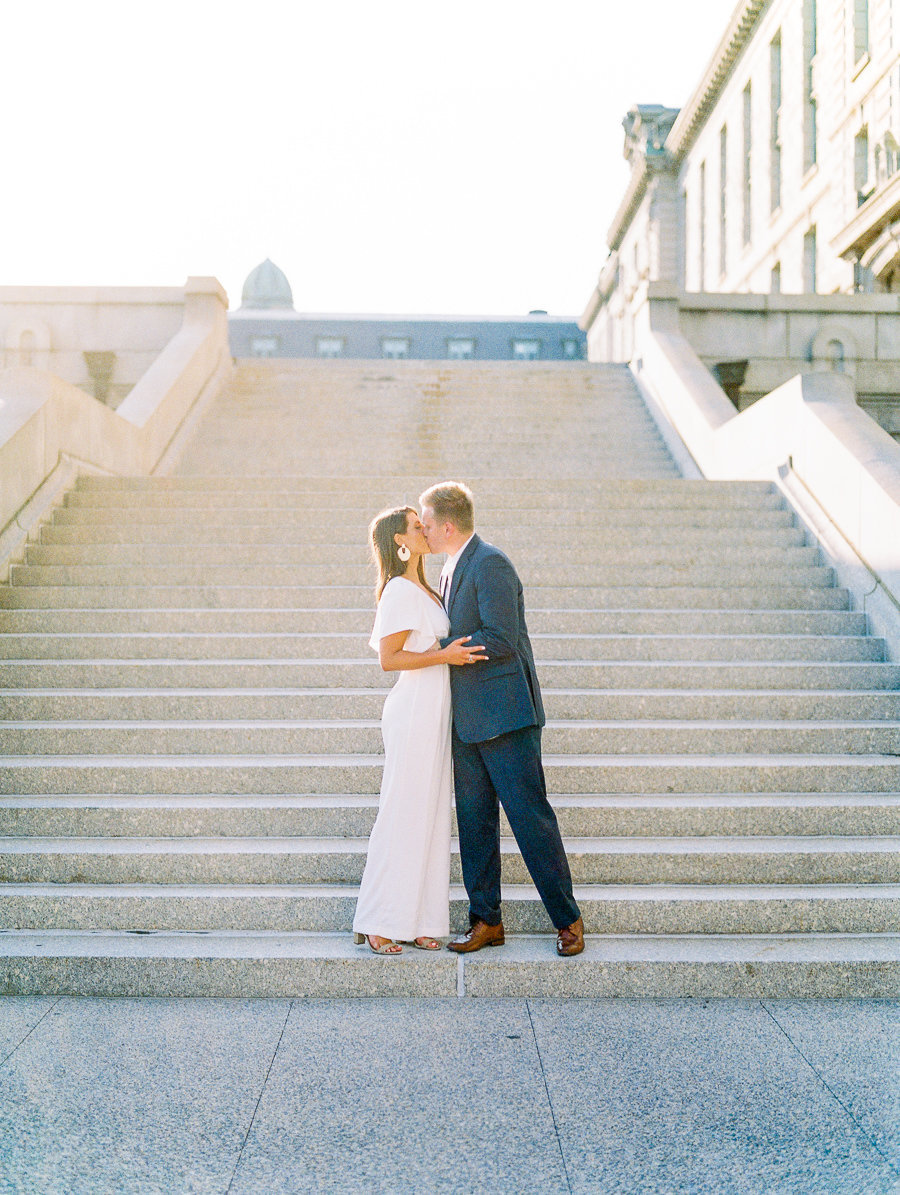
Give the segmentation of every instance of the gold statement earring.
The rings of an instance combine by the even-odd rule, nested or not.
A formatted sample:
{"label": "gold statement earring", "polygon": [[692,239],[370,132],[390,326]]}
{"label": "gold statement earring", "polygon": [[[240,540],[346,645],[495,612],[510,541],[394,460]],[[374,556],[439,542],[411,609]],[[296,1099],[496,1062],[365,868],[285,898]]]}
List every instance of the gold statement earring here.
{"label": "gold statement earring", "polygon": [[405,563],[409,561],[411,554],[410,549],[404,544],[400,544],[397,549],[397,554],[401,562]]}

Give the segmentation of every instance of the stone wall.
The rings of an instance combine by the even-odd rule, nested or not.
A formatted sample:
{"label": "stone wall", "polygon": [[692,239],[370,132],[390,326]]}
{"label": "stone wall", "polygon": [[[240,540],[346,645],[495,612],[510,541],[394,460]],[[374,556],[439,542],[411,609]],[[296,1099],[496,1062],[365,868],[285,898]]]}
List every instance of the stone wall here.
{"label": "stone wall", "polygon": [[184,315],[184,292],[183,288],[140,287],[0,287],[0,363],[5,368],[30,367],[45,370],[76,386],[116,409],[179,329]]}
{"label": "stone wall", "polygon": [[598,310],[587,336],[591,361],[640,360],[644,354],[649,304],[665,299],[677,313],[677,329],[730,398],[740,412],[800,373],[836,373],[846,378],[856,395],[858,405],[900,442],[900,295],[729,295],[685,293],[665,283],[644,282],[631,293],[623,291]]}
{"label": "stone wall", "polygon": [[[850,589],[855,609],[864,611],[875,634],[884,635],[891,659],[900,659],[900,446],[860,410],[848,379],[834,371],[808,371],[796,376],[739,414],[680,330],[677,296],[654,298],[644,306],[638,330],[643,356],[634,364],[650,410],[667,445],[680,440],[703,477],[718,479],[767,479],[780,489],[836,571],[838,583]],[[802,316],[796,326],[797,340],[803,340]]]}
{"label": "stone wall", "polygon": [[[227,337],[227,296],[215,278],[189,278],[185,287],[177,291],[179,304],[163,303],[159,321],[154,321],[153,303],[108,304],[122,319],[108,318],[109,308],[96,304],[96,327],[130,334],[130,345],[142,345],[126,358],[134,365],[148,350],[151,335],[161,336],[171,309],[179,314],[175,331],[155,354],[115,411],[61,376],[40,367],[39,360],[0,369],[0,580],[48,509],[81,472],[144,475],[169,469],[187,438],[194,420],[230,374],[232,366]],[[59,313],[69,318],[70,335],[91,304],[59,303]],[[43,359],[53,361],[51,347]],[[67,326],[61,317],[56,327]]]}
{"label": "stone wall", "polygon": [[679,323],[683,334],[707,367],[722,381],[726,372],[720,367],[748,362],[742,381],[735,382],[740,370],[730,372],[737,392],[730,394],[738,410],[745,409],[798,374],[810,371],[845,375],[855,392],[857,401],[889,433],[900,440],[900,297],[890,295],[824,296],[788,295],[684,295],[679,300]]}

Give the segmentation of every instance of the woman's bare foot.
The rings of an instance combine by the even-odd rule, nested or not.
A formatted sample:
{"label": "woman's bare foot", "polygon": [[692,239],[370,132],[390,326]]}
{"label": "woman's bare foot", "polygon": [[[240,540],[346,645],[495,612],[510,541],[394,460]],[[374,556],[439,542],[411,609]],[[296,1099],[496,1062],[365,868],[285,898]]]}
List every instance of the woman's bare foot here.
{"label": "woman's bare foot", "polygon": [[390,955],[402,953],[402,945],[390,939],[374,934],[364,934],[354,931],[353,936],[355,944],[360,945],[365,943],[375,953],[383,955]]}
{"label": "woman's bare foot", "polygon": [[386,954],[396,954],[402,952],[402,946],[392,940],[371,933],[367,938],[370,949],[377,953]]}
{"label": "woman's bare foot", "polygon": [[441,944],[435,939],[429,936],[421,936],[414,939],[414,945],[420,949],[433,951],[441,949]]}

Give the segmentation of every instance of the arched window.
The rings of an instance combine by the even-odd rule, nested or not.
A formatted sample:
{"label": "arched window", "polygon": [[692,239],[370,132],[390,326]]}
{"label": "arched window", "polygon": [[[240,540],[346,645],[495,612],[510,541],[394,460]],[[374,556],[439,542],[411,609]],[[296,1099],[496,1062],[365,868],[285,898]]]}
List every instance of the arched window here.
{"label": "arched window", "polygon": [[35,352],[36,348],[36,340],[33,330],[29,329],[25,329],[20,333],[17,351],[18,359],[16,363],[20,366],[25,366],[30,367],[34,365]]}
{"label": "arched window", "polygon": [[1,362],[8,367],[30,367],[42,369],[49,369],[50,345],[51,340],[49,328],[40,321],[28,318],[13,321],[6,327],[3,337],[4,353]]}
{"label": "arched window", "polygon": [[826,347],[826,358],[832,371],[840,373],[844,372],[846,359],[845,347],[842,341],[836,338],[828,340]]}

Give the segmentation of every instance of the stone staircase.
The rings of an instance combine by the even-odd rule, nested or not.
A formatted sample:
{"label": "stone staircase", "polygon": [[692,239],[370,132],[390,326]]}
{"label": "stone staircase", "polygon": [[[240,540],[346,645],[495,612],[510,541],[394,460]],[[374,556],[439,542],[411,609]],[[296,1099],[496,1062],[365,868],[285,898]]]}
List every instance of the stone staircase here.
{"label": "stone staircase", "polygon": [[[680,480],[624,368],[605,366],[274,362],[245,364],[201,424],[174,478],[81,478],[0,592],[0,992],[243,995],[427,994],[432,995],[896,995],[900,988],[900,667],[890,663],[772,486]],[[507,947],[466,958],[407,951],[400,959],[379,959],[352,945],[349,931],[380,781],[380,711],[389,682],[366,645],[372,618],[372,571],[366,560],[365,528],[374,512],[450,475],[473,485],[483,534],[509,551],[521,573],[548,715],[544,760],[590,937],[584,956],[556,960],[549,926],[510,837],[503,838]],[[454,855],[453,923],[466,920]]]}

